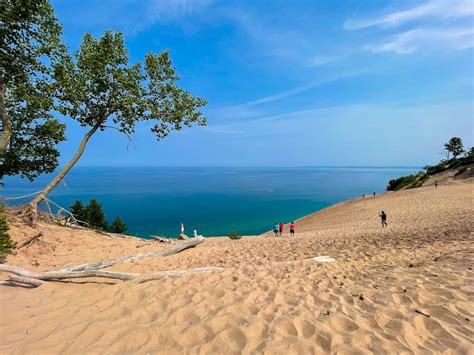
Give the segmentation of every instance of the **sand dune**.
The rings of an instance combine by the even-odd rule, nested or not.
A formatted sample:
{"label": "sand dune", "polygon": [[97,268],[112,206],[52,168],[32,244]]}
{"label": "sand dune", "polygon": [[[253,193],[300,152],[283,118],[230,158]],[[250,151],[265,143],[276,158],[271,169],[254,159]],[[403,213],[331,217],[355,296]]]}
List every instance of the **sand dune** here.
{"label": "sand dune", "polygon": [[[456,354],[473,353],[473,242],[473,182],[409,190],[341,203],[297,221],[297,238],[275,238],[269,234],[233,241],[226,238],[212,238],[193,249],[165,258],[150,258],[118,265],[110,270],[150,273],[154,271],[184,269],[207,266],[221,266],[225,270],[215,274],[154,281],[143,284],[100,279],[86,279],[60,283],[50,283],[35,289],[0,285],[1,312],[0,317],[0,353],[212,353],[216,354],[249,353],[408,353],[442,352]],[[41,240],[7,258],[7,263],[33,270],[44,270],[167,247],[161,244],[133,239],[117,239],[87,231],[79,231],[43,224],[37,228],[45,233]],[[13,221],[11,235],[18,242],[38,232]],[[377,216],[382,209],[388,213],[389,229],[381,229]],[[310,258],[320,255],[335,258],[333,263],[318,263]]]}

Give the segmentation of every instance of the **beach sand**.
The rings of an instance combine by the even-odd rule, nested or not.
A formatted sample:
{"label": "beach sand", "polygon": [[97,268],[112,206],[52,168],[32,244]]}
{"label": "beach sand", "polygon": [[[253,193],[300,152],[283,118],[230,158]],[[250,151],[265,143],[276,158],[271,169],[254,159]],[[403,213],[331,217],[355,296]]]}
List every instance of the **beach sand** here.
{"label": "beach sand", "polygon": [[[152,281],[142,284],[105,279],[79,279],[69,282],[50,282],[40,287],[0,286],[0,354],[43,353],[210,353],[217,354],[250,353],[288,354],[321,353],[429,353],[464,354],[473,353],[473,226],[474,214],[473,193],[474,183],[470,180],[436,188],[430,186],[344,202],[303,218],[296,223],[296,238],[290,239],[287,228],[283,238],[275,238],[270,234],[233,240],[226,238],[211,238],[196,247],[168,257],[150,258],[114,266],[110,270],[148,273],[164,270],[181,270],[209,266],[223,267],[224,271],[211,274]],[[64,266],[165,248],[169,245],[135,239],[114,238],[88,231],[81,231],[42,223],[35,230],[12,220],[10,234],[14,240],[20,242],[40,231],[45,235],[29,247],[7,257],[6,263],[44,272]],[[377,216],[382,209],[388,213],[388,229],[382,229]],[[317,256],[333,257],[335,262],[323,263],[311,259]],[[4,280],[9,276],[3,272],[0,276]]]}

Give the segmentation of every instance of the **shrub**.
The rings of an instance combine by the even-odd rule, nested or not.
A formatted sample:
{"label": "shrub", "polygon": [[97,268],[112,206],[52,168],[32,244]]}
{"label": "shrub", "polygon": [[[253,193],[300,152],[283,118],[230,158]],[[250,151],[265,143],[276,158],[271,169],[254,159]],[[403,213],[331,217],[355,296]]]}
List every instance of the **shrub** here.
{"label": "shrub", "polygon": [[237,240],[241,238],[240,234],[239,236],[236,230],[234,228],[229,235],[229,238],[233,240]]}
{"label": "shrub", "polygon": [[419,173],[415,175],[404,176],[397,179],[393,179],[389,181],[387,188],[387,191],[396,191],[408,186],[413,183],[424,174],[423,173]]}
{"label": "shrub", "polygon": [[108,230],[109,232],[116,233],[123,233],[125,232],[127,228],[125,224],[124,224],[119,216],[117,216],[113,222]]}
{"label": "shrub", "polygon": [[16,247],[16,243],[13,242],[10,238],[8,234],[8,230],[9,228],[7,222],[6,216],[4,214],[3,205],[0,204],[0,258],[4,255],[8,253],[13,249]]}

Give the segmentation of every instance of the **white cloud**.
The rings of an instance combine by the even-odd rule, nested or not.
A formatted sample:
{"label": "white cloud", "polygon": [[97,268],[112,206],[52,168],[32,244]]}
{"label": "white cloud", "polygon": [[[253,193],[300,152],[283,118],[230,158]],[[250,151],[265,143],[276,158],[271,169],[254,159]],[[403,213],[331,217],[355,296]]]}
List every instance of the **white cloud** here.
{"label": "white cloud", "polygon": [[422,48],[437,47],[442,47],[446,49],[460,50],[474,47],[474,28],[469,27],[467,28],[433,29],[425,29],[421,28],[408,31],[398,34],[388,41],[380,44],[367,46],[364,48],[370,50],[373,52],[394,52],[398,54],[407,54],[412,53]]}
{"label": "white cloud", "polygon": [[236,7],[226,7],[221,10],[221,15],[233,22],[237,27],[241,31],[253,41],[257,45],[258,49],[262,51],[267,55],[286,59],[301,60],[303,56],[311,47],[311,43],[307,40],[307,36],[297,31],[280,26],[275,26],[271,21],[260,14],[257,15],[249,11]]}
{"label": "white cloud", "polygon": [[472,16],[474,13],[474,6],[472,0],[432,0],[422,4],[422,5],[399,11],[392,12],[385,15],[370,18],[354,20],[347,20],[344,24],[344,28],[348,30],[354,30],[376,26],[381,27],[396,27],[408,22],[422,19],[431,18],[445,19]]}
{"label": "white cloud", "polygon": [[316,56],[310,59],[309,67],[310,66],[322,66],[333,62],[339,59],[339,57],[333,56]]}
{"label": "white cloud", "polygon": [[292,96],[302,93],[323,85],[343,79],[357,75],[366,70],[362,69],[356,71],[340,74],[321,80],[317,81],[304,85],[296,87],[292,89],[280,92],[273,95],[267,96],[248,102],[243,105],[247,106],[251,106],[263,104],[272,102],[276,101]]}

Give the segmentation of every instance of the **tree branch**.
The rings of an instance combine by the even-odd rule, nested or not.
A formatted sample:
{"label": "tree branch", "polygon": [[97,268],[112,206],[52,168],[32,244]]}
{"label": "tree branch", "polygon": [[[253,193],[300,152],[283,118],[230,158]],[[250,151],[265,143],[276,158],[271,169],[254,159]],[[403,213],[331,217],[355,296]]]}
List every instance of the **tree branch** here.
{"label": "tree branch", "polygon": [[107,128],[116,130],[121,133],[126,135],[127,139],[128,137],[127,151],[128,151],[130,144],[134,143],[133,142],[133,141],[130,134],[121,130],[117,127],[105,125],[102,125],[101,128]]}

